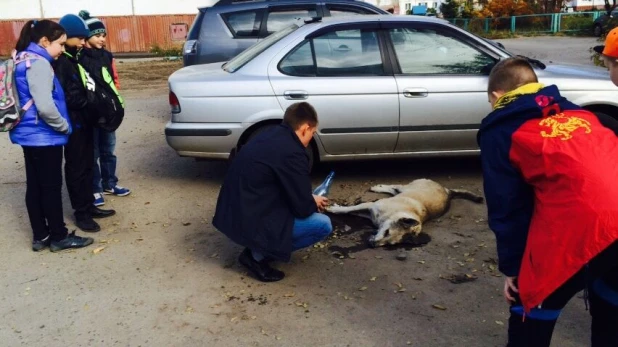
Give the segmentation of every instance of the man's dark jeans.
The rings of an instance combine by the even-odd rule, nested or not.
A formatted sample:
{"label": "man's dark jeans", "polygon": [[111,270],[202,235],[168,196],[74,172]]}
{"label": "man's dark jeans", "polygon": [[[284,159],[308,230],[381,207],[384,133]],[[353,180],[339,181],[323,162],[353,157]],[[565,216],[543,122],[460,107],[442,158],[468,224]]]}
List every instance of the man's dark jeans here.
{"label": "man's dark jeans", "polygon": [[523,315],[523,309],[517,296],[518,302],[511,306],[511,315],[509,321],[509,340],[508,347],[549,347],[556,322],[562,310],[574,295],[585,289],[585,298],[589,292],[590,313],[592,317],[591,334],[591,347],[618,347],[618,241],[614,243],[594,258],[584,267],[553,293],[538,307],[531,310],[530,314]]}

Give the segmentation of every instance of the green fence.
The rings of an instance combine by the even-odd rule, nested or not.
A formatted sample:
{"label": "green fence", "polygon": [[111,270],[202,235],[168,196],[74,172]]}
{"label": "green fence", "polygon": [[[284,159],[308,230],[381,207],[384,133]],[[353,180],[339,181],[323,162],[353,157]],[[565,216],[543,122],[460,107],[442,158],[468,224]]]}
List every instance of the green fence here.
{"label": "green fence", "polygon": [[605,12],[602,11],[595,11],[591,12],[558,13],[548,14],[540,14],[492,18],[464,18],[446,19],[451,23],[471,32],[478,33],[486,33],[494,31],[508,31],[512,33],[547,33],[570,32],[579,32],[592,31],[593,27],[593,22]]}

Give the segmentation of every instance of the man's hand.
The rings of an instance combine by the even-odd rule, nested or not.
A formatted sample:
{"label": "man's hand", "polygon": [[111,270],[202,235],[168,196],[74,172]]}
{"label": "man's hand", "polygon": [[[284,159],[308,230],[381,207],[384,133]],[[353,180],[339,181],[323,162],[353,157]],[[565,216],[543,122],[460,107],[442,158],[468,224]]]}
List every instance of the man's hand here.
{"label": "man's hand", "polygon": [[313,195],[314,199],[316,203],[317,208],[319,212],[323,212],[328,205],[329,200],[325,197],[320,196],[316,195]]}
{"label": "man's hand", "polygon": [[517,287],[515,283],[517,277],[508,277],[505,279],[504,290],[504,295],[507,300],[507,302],[514,302],[517,300],[511,295],[510,291],[517,293],[519,292]]}

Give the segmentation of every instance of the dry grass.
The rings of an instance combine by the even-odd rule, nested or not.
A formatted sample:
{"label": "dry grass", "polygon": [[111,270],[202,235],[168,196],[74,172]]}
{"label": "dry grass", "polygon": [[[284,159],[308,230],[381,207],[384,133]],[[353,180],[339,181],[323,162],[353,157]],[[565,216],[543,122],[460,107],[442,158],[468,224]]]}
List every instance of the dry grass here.
{"label": "dry grass", "polygon": [[122,91],[146,91],[156,89],[162,89],[167,88],[167,81],[169,76],[175,71],[182,67],[182,61],[167,61],[159,60],[155,61],[125,62],[116,62]]}

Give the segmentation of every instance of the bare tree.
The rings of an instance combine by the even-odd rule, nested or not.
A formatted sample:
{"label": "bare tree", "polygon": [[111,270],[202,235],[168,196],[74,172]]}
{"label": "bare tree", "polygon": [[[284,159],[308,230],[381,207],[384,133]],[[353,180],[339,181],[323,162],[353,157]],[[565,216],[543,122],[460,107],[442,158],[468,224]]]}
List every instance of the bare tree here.
{"label": "bare tree", "polygon": [[610,4],[609,0],[604,0],[605,4],[605,9],[606,11],[608,16],[610,16],[612,11],[617,7],[616,0],[612,0],[613,4]]}

